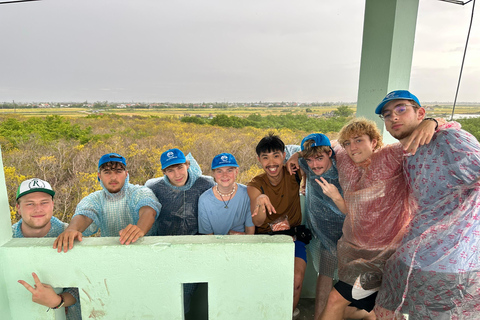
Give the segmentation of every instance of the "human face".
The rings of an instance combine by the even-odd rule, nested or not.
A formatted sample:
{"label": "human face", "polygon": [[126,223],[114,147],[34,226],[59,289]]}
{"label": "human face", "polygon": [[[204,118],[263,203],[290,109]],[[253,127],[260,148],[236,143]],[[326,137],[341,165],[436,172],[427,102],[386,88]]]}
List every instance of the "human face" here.
{"label": "human face", "polygon": [[415,109],[409,100],[393,100],[388,103],[385,106],[382,110],[382,115],[384,115],[385,126],[388,132],[395,138],[401,141],[408,138],[419,124],[425,115],[425,111],[423,108]]}
{"label": "human face", "polygon": [[124,185],[128,173],[125,169],[118,167],[114,168],[110,168],[106,168],[101,170],[98,174],[99,179],[100,179],[107,190],[111,193],[116,193],[120,191]]}
{"label": "human face", "polygon": [[332,152],[331,149],[329,153],[327,153],[323,152],[307,158],[305,158],[305,160],[310,169],[317,175],[321,175],[327,171],[328,170],[329,170],[332,164],[330,157],[331,157]]}
{"label": "human face", "polygon": [[262,167],[270,179],[280,178],[282,177],[284,160],[286,155],[285,152],[277,151],[266,153],[261,153],[259,157],[257,157]]}
{"label": "human face", "polygon": [[171,184],[177,187],[179,187],[184,186],[186,182],[188,179],[188,171],[189,165],[185,164],[181,164],[179,165],[174,165],[167,167],[164,171],[164,173],[168,178]]}
{"label": "human face", "polygon": [[54,203],[51,195],[44,192],[32,192],[34,193],[27,194],[21,197],[17,203],[16,207],[18,212],[22,218],[22,231],[26,237],[29,231],[39,231],[43,228],[45,228],[47,234],[50,228],[50,220],[53,214]]}
{"label": "human face", "polygon": [[366,134],[362,134],[364,135],[353,136],[346,140],[343,144],[345,150],[353,162],[357,163],[361,163],[370,158],[374,151],[377,143],[377,139],[370,140],[370,137]]}
{"label": "human face", "polygon": [[233,184],[234,184],[238,173],[238,167],[222,167],[215,169],[213,172],[213,176],[217,184],[225,189],[231,189]]}

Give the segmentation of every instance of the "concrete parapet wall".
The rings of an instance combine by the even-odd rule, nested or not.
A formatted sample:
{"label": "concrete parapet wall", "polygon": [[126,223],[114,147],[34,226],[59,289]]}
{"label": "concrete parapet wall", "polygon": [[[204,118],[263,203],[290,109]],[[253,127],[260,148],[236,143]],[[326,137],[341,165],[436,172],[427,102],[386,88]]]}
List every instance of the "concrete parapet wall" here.
{"label": "concrete parapet wall", "polygon": [[57,253],[52,247],[54,239],[12,239],[0,247],[0,256],[3,275],[0,297],[9,295],[1,301],[2,319],[55,319],[54,314],[45,312],[46,308],[31,302],[31,294],[16,282],[19,278],[32,282],[31,272],[36,272],[42,281],[56,287],[79,287],[83,319],[184,319],[182,283],[197,282],[208,282],[208,319],[291,319],[294,265],[294,246],[290,236],[257,236],[200,236],[146,237],[134,244],[127,246],[119,245],[118,238],[86,238],[67,253]]}

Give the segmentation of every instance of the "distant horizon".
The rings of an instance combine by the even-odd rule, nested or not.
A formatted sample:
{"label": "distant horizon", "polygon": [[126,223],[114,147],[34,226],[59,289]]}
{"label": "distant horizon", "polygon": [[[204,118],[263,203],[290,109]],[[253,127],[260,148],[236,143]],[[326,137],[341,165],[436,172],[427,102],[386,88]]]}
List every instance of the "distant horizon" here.
{"label": "distant horizon", "polygon": [[[284,101],[227,101],[187,101],[127,101],[91,100],[74,101],[60,100],[55,101],[51,100],[27,101],[19,101],[13,100],[11,101],[2,101],[1,104],[9,104],[13,103],[18,104],[38,104],[43,103],[66,104],[76,104],[85,103],[92,104],[97,103],[120,104],[133,104],[137,103],[144,104],[230,104],[228,103],[237,104],[280,104],[284,103],[309,104],[315,103],[324,104],[334,104],[332,105],[341,104],[357,104],[357,101]],[[439,104],[443,105],[448,104],[453,104],[453,101],[422,101],[421,104]],[[473,105],[480,105],[480,101],[457,101],[456,105],[462,104]]]}

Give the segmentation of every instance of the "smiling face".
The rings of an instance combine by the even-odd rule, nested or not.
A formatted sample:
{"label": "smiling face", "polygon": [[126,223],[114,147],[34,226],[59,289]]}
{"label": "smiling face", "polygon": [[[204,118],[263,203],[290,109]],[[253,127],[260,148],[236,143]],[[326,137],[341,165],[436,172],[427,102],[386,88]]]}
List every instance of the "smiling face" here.
{"label": "smiling face", "polygon": [[213,176],[215,180],[215,182],[225,190],[227,190],[231,189],[233,184],[234,184],[239,171],[238,167],[219,167],[221,168],[214,169],[213,172]]}
{"label": "smiling face", "polygon": [[282,178],[284,161],[286,154],[282,151],[274,151],[270,152],[261,152],[257,158],[267,175],[270,180],[277,180]]}
{"label": "smiling face", "polygon": [[377,139],[370,140],[370,137],[366,134],[361,135],[356,135],[352,136],[344,141],[342,145],[350,158],[351,158],[353,162],[357,163],[361,163],[370,158],[374,151],[377,144]]}
{"label": "smiling face", "polygon": [[124,185],[128,173],[125,168],[121,163],[117,162],[110,162],[101,166],[100,171],[98,174],[98,177],[102,182],[105,188],[111,193],[116,193],[120,191]]}
{"label": "smiling face", "polygon": [[50,230],[50,220],[53,214],[54,203],[51,195],[44,192],[32,192],[19,198],[16,206],[18,212],[22,218],[22,231],[26,237],[30,231],[38,232],[45,228],[45,235]]}
{"label": "smiling face", "polygon": [[318,153],[312,156],[305,158],[305,160],[310,169],[317,175],[321,175],[327,171],[328,170],[329,170],[332,165],[331,157],[332,153],[330,149],[329,153],[321,152],[323,153]]}
{"label": "smiling face", "polygon": [[425,109],[413,106],[411,100],[393,100],[388,103],[385,106],[382,110],[382,114],[384,118],[386,129],[393,137],[401,141],[408,138],[425,116]]}
{"label": "smiling face", "polygon": [[177,187],[180,187],[185,185],[187,180],[188,180],[188,172],[189,164],[187,163],[181,163],[183,164],[178,164],[167,167],[163,172],[168,178],[171,184]]}

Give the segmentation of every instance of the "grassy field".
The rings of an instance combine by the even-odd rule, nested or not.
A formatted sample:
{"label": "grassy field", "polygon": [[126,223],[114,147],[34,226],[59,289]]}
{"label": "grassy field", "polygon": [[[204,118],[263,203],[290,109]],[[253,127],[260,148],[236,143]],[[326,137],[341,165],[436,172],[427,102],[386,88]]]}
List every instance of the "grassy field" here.
{"label": "grassy field", "polygon": [[[234,115],[242,117],[255,113],[261,114],[262,116],[271,115],[293,114],[295,115],[302,114],[306,114],[306,106],[292,106],[288,107],[248,107],[212,108],[154,108],[150,109],[138,108],[124,108],[126,109],[112,108],[99,110],[95,110],[87,108],[28,108],[6,109],[0,109],[0,114],[10,114],[14,113],[30,116],[43,116],[50,115],[73,116],[84,116],[89,114],[108,113],[131,116],[135,115],[150,116],[158,116],[162,117],[166,116],[181,117],[186,115],[208,117],[210,114],[214,116],[218,114]],[[439,105],[431,103],[427,103],[423,106],[427,107],[427,113],[439,116],[449,116],[452,111],[452,105]],[[480,114],[480,104],[476,105],[456,105],[455,114]],[[320,115],[337,109],[340,105],[327,106],[307,107],[311,110],[308,114],[316,114]],[[351,109],[356,110],[356,105],[348,105]]]}

